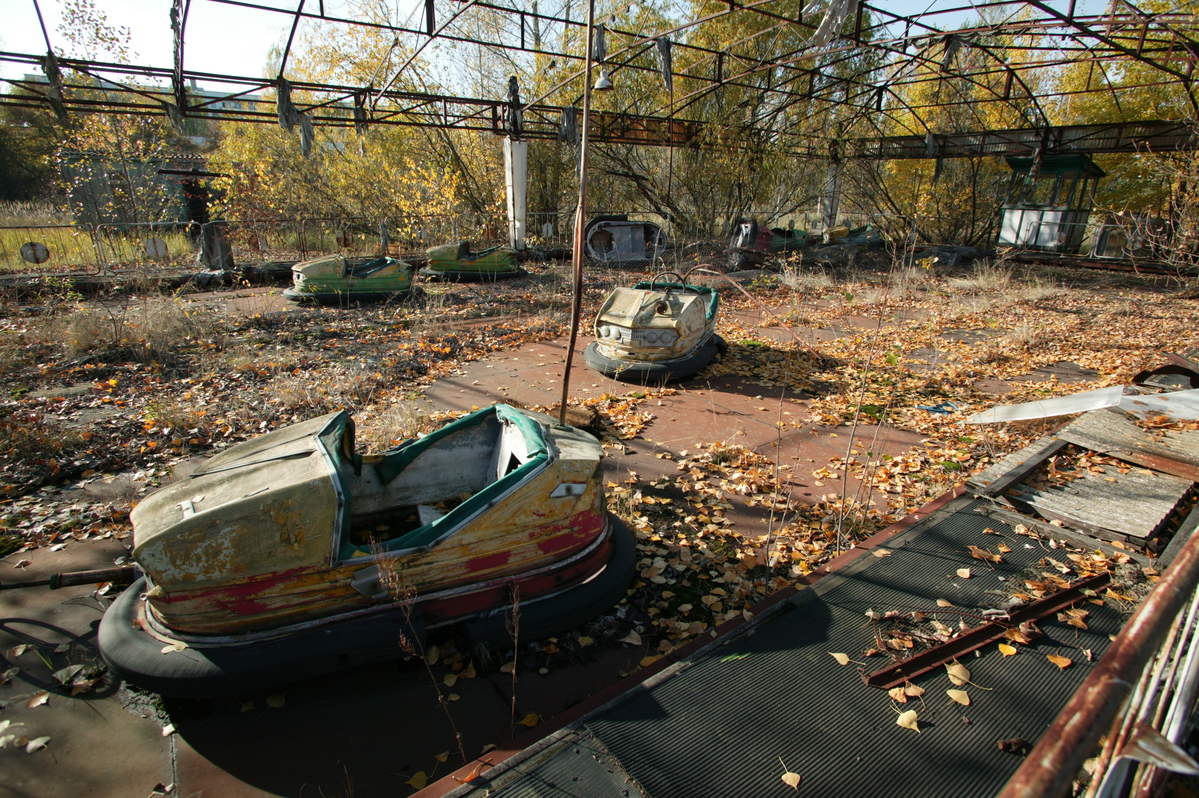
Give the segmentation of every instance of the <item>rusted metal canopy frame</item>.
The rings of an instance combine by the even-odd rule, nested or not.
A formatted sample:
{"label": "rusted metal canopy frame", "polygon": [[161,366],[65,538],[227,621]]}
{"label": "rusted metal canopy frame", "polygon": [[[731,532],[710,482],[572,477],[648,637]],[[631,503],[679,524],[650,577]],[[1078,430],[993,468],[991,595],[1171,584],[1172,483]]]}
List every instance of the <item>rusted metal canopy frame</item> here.
{"label": "rusted metal canopy frame", "polygon": [[[1194,28],[1194,20],[1184,14],[1150,16],[1126,2],[1131,13],[1115,12],[1102,16],[1079,16],[1046,10],[1047,18],[948,32],[942,31],[926,20],[972,9],[968,6],[931,10],[919,15],[905,16],[863,3],[851,38],[857,48],[871,48],[891,55],[897,60],[882,64],[875,69],[892,69],[898,64],[921,57],[906,52],[907,47],[941,40],[950,35],[977,49],[986,49],[980,43],[966,40],[969,34],[1026,35],[1032,30],[1046,37],[1071,38],[1081,42],[1077,52],[1086,52],[1093,61],[1136,60],[1185,82],[1187,75],[1170,65],[1182,61],[1194,61],[1199,48],[1185,32]],[[222,4],[286,14],[293,18],[291,41],[298,23],[303,18],[424,35],[429,32],[399,26],[324,14],[323,7],[316,13],[306,12],[301,1],[294,11],[241,0],[210,0]],[[678,75],[694,81],[708,82],[708,92],[715,86],[742,86],[749,89],[781,94],[795,101],[816,99],[809,93],[790,92],[785,86],[811,73],[796,67],[796,75],[779,85],[768,88],[753,84],[742,84],[737,75],[713,77],[700,74]],[[740,56],[734,51],[737,46],[761,35],[758,31],[720,51],[680,42],[676,45],[682,51],[696,51],[709,61],[729,55],[730,60],[759,61],[751,71],[780,68],[786,69],[791,65],[774,58],[763,62],[756,56]],[[730,3],[727,9],[678,26],[674,30],[682,30],[731,13],[742,11],[757,14],[783,23],[811,28],[812,23],[781,16],[766,7],[772,0],[759,0],[744,4]],[[970,72],[937,73],[927,78],[915,76],[913,82],[951,78],[1018,74],[1021,68],[1044,67],[1047,62],[1043,59],[1016,64],[995,57],[996,69]],[[475,37],[455,35],[443,25],[438,37],[448,41],[470,42],[503,49],[550,54],[567,59],[580,60],[576,54],[501,42],[489,42]],[[583,24],[576,20],[476,1],[475,6],[523,20],[532,16],[542,21],[577,26]],[[634,122],[631,127],[641,129],[621,143],[679,145],[679,140],[670,125],[665,135],[646,135],[655,125]],[[183,49],[181,36],[171,77],[176,103],[180,101],[180,84],[184,75],[201,79],[223,79],[230,81],[230,76],[188,74],[183,71]],[[854,84],[853,80],[838,76],[833,88],[857,85],[860,90],[858,97],[875,95],[880,89],[896,97],[894,88],[864,80]],[[854,103],[856,97],[847,92],[843,101],[831,96],[822,101],[857,108],[859,118],[871,110],[869,102]],[[873,32],[884,32],[899,24],[906,28],[904,36],[869,40]],[[434,127],[453,127],[446,121],[430,117],[405,123]],[[473,102],[487,106],[494,119],[503,103],[478,100]],[[625,63],[613,67],[657,71],[657,66]],[[245,121],[268,121],[269,113],[244,113]],[[1023,0],[1006,0],[988,5],[993,7],[1025,5]],[[1107,49],[1085,47],[1079,36],[1092,38]],[[1135,49],[1120,41],[1121,31],[1138,40]],[[316,117],[323,124],[347,124],[338,117]],[[149,113],[153,109],[129,104],[123,107],[134,113]],[[945,104],[931,103],[925,106],[906,105],[908,111],[917,111],[926,107],[941,107]],[[863,26],[866,12],[881,22]],[[776,138],[779,131],[764,127],[762,133]],[[540,131],[531,137],[550,138],[550,131]],[[806,53],[790,60],[797,62],[810,58],[812,54]],[[212,113],[217,118],[239,118],[227,113]],[[630,32],[613,29],[613,33],[639,38]],[[599,126],[597,140],[604,140],[603,126]],[[1013,49],[1031,52],[1039,48],[1020,47]],[[1094,27],[1101,24],[1107,33],[1098,33]],[[309,90],[330,89],[334,87],[312,86]],[[1072,33],[1053,32],[1061,28],[1069,28]],[[1022,98],[1027,100],[1034,92],[1026,91]],[[641,115],[628,115],[628,119],[646,118]],[[328,106],[337,100],[330,100],[320,105]],[[1058,63],[1069,63],[1074,59],[1063,59]],[[483,129],[469,124],[466,129]],[[658,31],[654,36],[669,35]],[[1039,9],[1044,4],[1032,3]]]}
{"label": "rusted metal canopy frame", "polygon": [[1023,623],[1039,620],[1051,614],[1088,598],[1087,591],[1094,592],[1110,583],[1110,574],[1104,573],[1079,581],[1068,588],[1029,604],[1009,614],[1008,618],[987,623],[948,641],[924,650],[912,657],[863,677],[865,684],[883,689],[889,689],[919,677],[951,661],[1004,637],[1005,633]]}
{"label": "rusted metal canopy frame", "polygon": [[1091,756],[1100,738],[1106,733],[1145,666],[1156,653],[1178,613],[1190,599],[1199,584],[1199,535],[1192,535],[1146,599],[1124,627],[1076,692],[1044,734],[1000,794],[998,798],[1058,798],[1067,794],[1084,761]]}

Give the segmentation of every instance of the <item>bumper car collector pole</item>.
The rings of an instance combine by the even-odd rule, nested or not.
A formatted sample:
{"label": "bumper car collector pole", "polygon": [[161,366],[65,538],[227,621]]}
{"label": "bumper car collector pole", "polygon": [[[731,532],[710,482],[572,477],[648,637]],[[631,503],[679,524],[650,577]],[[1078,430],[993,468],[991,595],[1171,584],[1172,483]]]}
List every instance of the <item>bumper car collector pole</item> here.
{"label": "bumper car collector pole", "polygon": [[587,196],[590,108],[591,104],[595,0],[589,0],[587,16],[587,32],[583,103],[583,115],[580,138],[579,171],[579,198],[576,212],[572,258],[573,278],[573,296],[570,335],[564,367],[562,395],[559,410],[559,423],[565,425],[569,392],[570,373],[579,327],[582,301],[585,219]]}

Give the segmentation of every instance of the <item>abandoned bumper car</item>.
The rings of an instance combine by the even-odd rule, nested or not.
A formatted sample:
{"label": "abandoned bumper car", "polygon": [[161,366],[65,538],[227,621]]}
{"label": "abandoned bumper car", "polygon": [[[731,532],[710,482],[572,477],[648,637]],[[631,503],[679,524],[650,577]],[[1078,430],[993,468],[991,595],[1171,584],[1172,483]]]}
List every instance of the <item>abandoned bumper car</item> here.
{"label": "abandoned bumper car", "polygon": [[511,644],[504,622],[519,601],[521,636],[528,639],[563,631],[593,618],[618,601],[630,582],[636,558],[631,532],[605,510],[600,468],[601,447],[592,436],[543,416],[497,405],[466,416],[430,434],[376,455],[355,454],[353,420],[343,411],[277,430],[233,447],[207,461],[195,474],[152,493],[132,511],[134,556],[145,575],[118,597],[99,625],[99,647],[109,667],[131,683],[167,695],[196,696],[230,694],[297,680],[359,663],[401,658],[401,635],[416,644],[429,630],[456,625],[476,644]]}
{"label": "abandoned bumper car", "polygon": [[420,271],[425,278],[465,282],[506,279],[526,275],[525,271],[518,265],[518,254],[512,247],[496,246],[480,251],[473,251],[470,242],[465,240],[454,244],[449,244],[431,248],[427,251],[428,265]]}
{"label": "abandoned bumper car", "polygon": [[595,323],[596,340],[587,347],[584,354],[588,366],[609,377],[644,384],[688,377],[700,371],[716,354],[726,352],[727,344],[714,330],[718,306],[718,294],[714,288],[691,285],[671,271],[654,276],[651,281],[638,283],[631,288],[619,287],[610,294],[599,311]]}
{"label": "abandoned bumper car", "polygon": [[283,291],[284,296],[293,301],[313,301],[325,304],[340,304],[352,301],[374,301],[407,295],[412,290],[412,265],[386,256],[366,259],[351,259],[341,255],[333,255],[314,259],[297,264],[292,268],[293,286]]}

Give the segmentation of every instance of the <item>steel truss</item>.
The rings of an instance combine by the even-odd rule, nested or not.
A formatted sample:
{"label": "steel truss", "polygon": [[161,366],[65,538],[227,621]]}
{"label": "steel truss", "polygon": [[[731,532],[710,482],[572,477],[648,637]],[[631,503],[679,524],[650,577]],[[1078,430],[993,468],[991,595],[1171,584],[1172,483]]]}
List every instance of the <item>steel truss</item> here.
{"label": "steel truss", "polygon": [[[671,38],[674,55],[669,73],[679,92],[629,98],[621,110],[595,111],[591,136],[596,143],[681,147],[726,139],[707,135],[712,124],[701,121],[708,100],[761,98],[756,116],[736,120],[737,144],[767,144],[794,155],[816,157],[910,158],[1024,153],[1048,147],[1107,152],[1190,147],[1194,139],[1181,123],[1152,121],[1144,129],[1054,125],[1046,104],[1070,92],[1036,86],[1035,73],[1082,63],[1091,73],[1079,93],[1114,92],[1106,79],[1112,70],[1140,69],[1138,88],[1174,87],[1199,117],[1192,76],[1199,53],[1199,19],[1188,13],[1150,13],[1126,0],[1114,0],[1105,14],[1076,15],[1074,1],[1008,0],[965,6],[946,4],[921,15],[905,16],[868,2],[850,3],[834,37],[817,42],[825,7],[806,12],[803,0],[723,0],[687,22],[648,33],[608,25],[609,38],[618,45],[606,60],[611,73],[661,73],[654,46],[659,38]],[[533,139],[558,139],[564,109],[576,105],[582,69],[572,71],[548,93],[525,103],[409,90],[406,73],[418,68],[424,48],[433,41],[476,45],[526,58],[539,57],[581,64],[582,48],[569,46],[570,35],[538,37],[533,31],[553,27],[581,33],[585,23],[569,16],[479,0],[426,0],[420,27],[326,13],[323,0],[300,0],[289,10],[250,0],[175,0],[171,10],[175,54],[170,68],[64,58],[54,52],[46,35],[46,53],[0,52],[0,61],[46,77],[13,80],[0,105],[52,108],[60,115],[105,112],[217,121],[272,122],[285,118],[275,95],[290,90],[295,112],[317,126],[365,128],[375,124],[512,133]],[[290,33],[275,79],[188,70],[185,35],[190,8],[200,2],[281,15],[290,20]],[[404,41],[411,56],[398,68],[363,87],[289,79],[286,71],[300,24],[372,29]],[[1023,126],[988,132],[981,118],[958,123],[970,132],[945,133],[935,118],[962,101],[954,92],[920,92],[918,88],[950,83],[971,96],[971,107],[997,106]],[[735,14],[754,18],[757,29],[717,50],[687,34]],[[837,108],[837,122],[818,134],[794,132],[796,119]],[[485,13],[506,23],[490,38],[470,34],[467,20]],[[983,7],[992,24],[950,30],[954,19]],[[233,87],[223,93],[188,91],[191,81]],[[785,34],[801,44],[791,49],[770,46]],[[882,135],[897,128],[907,135]]]}

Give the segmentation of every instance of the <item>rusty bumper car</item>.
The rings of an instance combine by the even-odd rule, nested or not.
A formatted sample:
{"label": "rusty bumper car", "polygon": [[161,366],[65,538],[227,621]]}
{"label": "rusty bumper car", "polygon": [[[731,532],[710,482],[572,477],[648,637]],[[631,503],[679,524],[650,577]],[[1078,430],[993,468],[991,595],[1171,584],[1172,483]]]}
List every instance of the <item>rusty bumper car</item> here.
{"label": "rusty bumper car", "polygon": [[624,381],[646,384],[686,378],[702,370],[713,357],[727,349],[727,343],[714,331],[719,298],[715,288],[688,284],[676,274],[665,271],[647,282],[639,282],[631,288],[619,287],[611,293],[599,311],[595,323],[596,340],[587,347],[584,353],[586,365],[607,376]]}
{"label": "rusty bumper car", "polygon": [[343,411],[277,430],[233,447],[207,461],[199,471],[150,495],[133,510],[134,557],[145,575],[118,597],[101,622],[98,642],[106,663],[127,681],[161,694],[190,696],[230,694],[289,682],[356,664],[402,657],[400,636],[421,641],[430,630],[458,625],[473,643],[495,645],[506,641],[505,617],[519,600],[522,634],[531,638],[563,631],[597,616],[624,596],[637,559],[630,531],[605,510],[600,468],[602,450],[594,437],[544,416],[498,405],[470,414],[430,434],[373,456],[355,453],[353,420]]}

